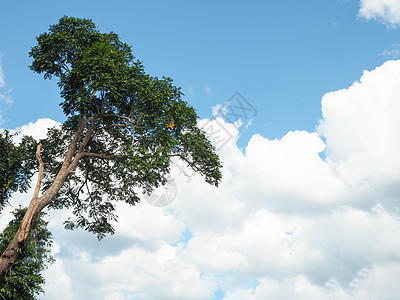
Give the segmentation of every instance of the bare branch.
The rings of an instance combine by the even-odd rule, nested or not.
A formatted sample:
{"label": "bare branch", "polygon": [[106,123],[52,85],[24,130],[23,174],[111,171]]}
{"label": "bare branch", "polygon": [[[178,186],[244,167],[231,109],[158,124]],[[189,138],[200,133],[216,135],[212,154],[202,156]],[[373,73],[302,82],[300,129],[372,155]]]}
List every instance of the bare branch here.
{"label": "bare branch", "polygon": [[44,164],[42,159],[40,153],[42,146],[41,142],[37,147],[36,153],[36,157],[38,161],[39,165],[39,172],[37,182],[34,193],[33,198],[34,200],[38,199],[38,197],[40,190],[43,176],[44,170]]}
{"label": "bare branch", "polygon": [[[132,111],[129,117],[115,114],[108,114],[103,116],[106,117],[113,117],[117,118],[122,119],[122,120],[124,124],[113,124],[113,126],[120,127],[124,127],[131,130],[132,139],[131,143],[131,147],[133,147],[135,139],[134,132],[135,134],[135,128],[138,127],[137,125],[143,117],[145,113],[142,113],[137,119],[133,120],[131,119]],[[126,123],[128,122],[129,124]]]}
{"label": "bare branch", "polygon": [[90,102],[92,100],[94,96],[97,91],[98,90],[94,89],[89,99]]}
{"label": "bare branch", "polygon": [[137,122],[135,119],[136,123],[137,123],[141,122],[140,121],[143,117],[145,113],[142,113],[137,120]]}

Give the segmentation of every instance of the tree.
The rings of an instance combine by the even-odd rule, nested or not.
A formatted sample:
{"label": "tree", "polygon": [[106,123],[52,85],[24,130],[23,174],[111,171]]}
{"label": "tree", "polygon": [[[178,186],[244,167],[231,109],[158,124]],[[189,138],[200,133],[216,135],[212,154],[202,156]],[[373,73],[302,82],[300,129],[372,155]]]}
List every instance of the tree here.
{"label": "tree", "polygon": [[11,193],[18,191],[22,192],[26,192],[29,187],[30,179],[33,174],[35,164],[34,153],[37,143],[30,137],[23,137],[22,142],[18,145],[15,144],[13,140],[13,135],[6,131],[0,133],[0,210],[6,205],[10,197]]}
{"label": "tree", "polygon": [[[43,292],[42,286],[45,282],[44,277],[40,273],[47,268],[47,264],[52,263],[53,259],[50,253],[52,235],[47,228],[47,223],[43,218],[44,213],[40,213],[39,217],[33,223],[31,228],[29,237],[23,247],[18,251],[19,255],[13,267],[8,270],[4,279],[0,284],[0,299],[15,300],[27,300],[36,299],[35,295],[39,294]],[[14,218],[0,235],[0,251],[4,251],[18,229],[25,213],[27,209],[18,208],[13,212]]]}
{"label": "tree", "polygon": [[[193,170],[204,176],[206,182],[217,186],[221,178],[221,164],[215,149],[202,130],[197,127],[198,116],[195,111],[182,97],[181,89],[174,86],[171,79],[152,77],[146,74],[142,64],[133,57],[131,47],[121,41],[116,33],[100,33],[92,20],[64,17],[46,33],[37,36],[37,45],[31,49],[30,55],[33,59],[31,69],[49,79],[55,77],[59,79],[58,83],[62,100],[60,104],[67,118],[61,127],[50,130],[47,138],[38,145],[36,155],[39,165],[38,179],[33,197],[18,231],[0,258],[0,281],[15,261],[18,248],[26,241],[32,222],[46,206],[53,208],[72,208],[75,218],[67,220],[65,226],[70,229],[81,227],[102,237],[114,231],[111,223],[116,219],[114,201],[124,201],[132,205],[139,201],[138,190],[149,193],[155,188],[166,183],[173,157],[184,160]],[[42,187],[42,196],[38,195]]]}
{"label": "tree", "polygon": [[[40,272],[46,268],[47,263],[52,262],[52,257],[50,256],[51,234],[46,228],[47,222],[43,221],[42,212],[38,219],[33,223],[29,238],[26,243],[18,251],[18,256],[14,265],[6,274],[5,278],[0,284],[0,299],[35,299],[35,295],[43,292],[41,286],[45,281]],[[33,174],[35,164],[34,153],[37,143],[30,137],[23,137],[19,145],[14,142],[13,137],[8,131],[0,132],[0,209],[6,205],[12,193],[16,191],[26,192],[29,187],[30,179]],[[0,254],[4,251],[16,232],[27,209],[18,208],[13,212],[14,218],[8,225],[0,235]]]}

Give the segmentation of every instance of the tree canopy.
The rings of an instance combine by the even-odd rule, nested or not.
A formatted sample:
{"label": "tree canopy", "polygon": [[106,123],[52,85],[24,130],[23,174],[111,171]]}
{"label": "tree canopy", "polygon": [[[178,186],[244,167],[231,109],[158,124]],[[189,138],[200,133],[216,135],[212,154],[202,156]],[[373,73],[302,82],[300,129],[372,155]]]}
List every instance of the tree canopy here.
{"label": "tree canopy", "polygon": [[24,137],[18,146],[13,140],[13,136],[9,131],[4,131],[0,133],[0,210],[6,205],[12,193],[17,191],[26,192],[29,187],[31,177],[35,171],[36,163],[34,153],[36,147],[36,143],[31,137]]}
{"label": "tree canopy", "polygon": [[134,58],[130,46],[120,41],[116,33],[100,33],[91,20],[66,17],[62,17],[58,24],[51,26],[49,32],[37,36],[37,44],[29,54],[34,59],[31,68],[35,72],[44,74],[44,78],[58,77],[62,100],[61,105],[68,119],[61,128],[51,130],[46,140],[42,141],[43,147],[43,158],[45,166],[43,190],[48,190],[63,163],[62,159],[68,151],[72,137],[79,131],[78,141],[79,147],[72,153],[73,159],[79,160],[74,173],[70,175],[50,206],[54,208],[72,207],[77,219],[66,221],[67,228],[82,227],[102,236],[113,231],[110,221],[115,219],[113,201],[121,200],[131,204],[139,201],[137,187],[149,193],[156,187],[166,182],[167,175],[170,171],[171,157],[176,156],[184,160],[196,171],[202,174],[207,182],[217,186],[221,176],[220,169],[221,165],[214,148],[203,132],[197,126],[198,117],[195,111],[182,97],[181,89],[174,86],[171,79],[152,77],[146,74],[142,64]]}

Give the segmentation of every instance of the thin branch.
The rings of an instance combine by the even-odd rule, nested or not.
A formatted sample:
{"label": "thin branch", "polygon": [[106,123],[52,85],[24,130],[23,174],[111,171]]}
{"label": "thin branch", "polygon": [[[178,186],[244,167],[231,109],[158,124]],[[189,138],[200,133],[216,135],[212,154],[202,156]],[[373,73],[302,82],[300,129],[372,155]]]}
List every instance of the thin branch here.
{"label": "thin branch", "polygon": [[139,117],[137,120],[138,121],[135,120],[137,125],[143,117],[145,113],[143,112]]}
{"label": "thin branch", "polygon": [[91,101],[97,91],[98,90],[94,89],[89,99],[89,101]]}
{"label": "thin branch", "polygon": [[34,199],[38,199],[38,197],[40,190],[41,187],[44,170],[44,164],[42,159],[40,153],[42,146],[41,142],[40,144],[38,144],[36,152],[36,157],[38,161],[39,165],[39,172],[37,182],[34,193],[33,198]]}
{"label": "thin branch", "polygon": [[85,182],[88,194],[90,199],[91,199],[90,202],[90,204],[93,200],[93,197],[92,197],[88,183],[88,180],[85,180]]}
{"label": "thin branch", "polygon": [[[118,127],[124,127],[130,129],[131,129],[132,140],[131,143],[131,147],[133,147],[135,139],[134,132],[135,134],[135,129],[137,126],[137,125],[143,117],[145,113],[143,112],[137,119],[133,120],[131,118],[131,113],[129,117],[124,116],[115,114],[108,114],[103,116],[106,117],[113,117],[117,118],[122,119],[122,120],[124,124],[112,124],[113,126]],[[128,121],[131,124],[127,124]]]}
{"label": "thin branch", "polygon": [[62,64],[62,68],[63,67],[65,71],[69,72],[70,70],[67,64],[66,65],[64,61]]}
{"label": "thin branch", "polygon": [[131,146],[132,148],[134,145],[134,139],[135,135],[134,137],[135,127],[132,128],[132,134],[131,132],[132,137]]}
{"label": "thin branch", "polygon": [[136,95],[134,95],[131,100],[131,107],[129,116],[130,118],[133,114],[134,106],[135,100],[136,102],[135,96]]}
{"label": "thin branch", "polygon": [[168,156],[173,157],[179,157],[188,163],[189,166],[194,170],[198,172],[202,170],[193,164],[195,163],[189,161],[186,157],[181,154],[171,154]]}
{"label": "thin branch", "polygon": [[108,155],[96,153],[90,152],[81,152],[83,153],[79,153],[80,158],[83,157],[91,157],[103,159],[110,159],[123,158],[127,158],[130,156],[128,155]]}
{"label": "thin branch", "polygon": [[79,198],[79,195],[81,191],[87,182],[88,178],[89,168],[88,169],[88,164],[86,163],[85,177],[85,181],[84,182],[80,187],[77,192],[75,197],[72,199],[75,205],[76,200]]}
{"label": "thin branch", "polygon": [[102,117],[113,117],[125,120],[132,124],[135,124],[135,120],[133,120],[129,117],[124,116],[115,114],[106,114]]}

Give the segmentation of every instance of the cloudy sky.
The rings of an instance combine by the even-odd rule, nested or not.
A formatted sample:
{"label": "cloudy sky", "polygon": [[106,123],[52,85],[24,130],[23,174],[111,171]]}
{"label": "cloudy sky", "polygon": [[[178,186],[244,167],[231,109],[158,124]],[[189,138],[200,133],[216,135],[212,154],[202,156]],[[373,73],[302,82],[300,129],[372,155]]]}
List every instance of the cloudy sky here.
{"label": "cloudy sky", "polygon": [[[46,129],[63,121],[56,81],[46,81],[29,70],[29,50],[35,43],[35,37],[64,15],[92,18],[102,31],[118,32],[122,40],[133,45],[134,54],[142,61],[151,75],[170,75],[184,92],[186,100],[196,108],[201,118],[199,125],[207,131],[218,149],[223,163],[223,181],[219,188],[211,187],[181,164],[175,163],[170,184],[136,206],[119,205],[116,234],[99,241],[88,232],[63,230],[62,221],[69,216],[69,211],[49,211],[49,226],[54,236],[54,255],[57,261],[44,273],[47,281],[42,299],[133,299],[137,300],[176,299],[254,300],[277,299],[398,299],[400,294],[398,279],[400,272],[400,88],[400,3],[396,0],[264,1],[112,1],[73,1],[63,3],[18,1],[0,4],[0,127],[15,130],[40,138],[45,136]],[[8,211],[22,203],[28,205],[29,194],[15,194],[11,202],[12,206],[2,212],[0,223],[4,227],[10,217]]]}

